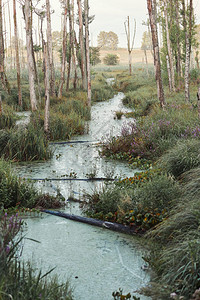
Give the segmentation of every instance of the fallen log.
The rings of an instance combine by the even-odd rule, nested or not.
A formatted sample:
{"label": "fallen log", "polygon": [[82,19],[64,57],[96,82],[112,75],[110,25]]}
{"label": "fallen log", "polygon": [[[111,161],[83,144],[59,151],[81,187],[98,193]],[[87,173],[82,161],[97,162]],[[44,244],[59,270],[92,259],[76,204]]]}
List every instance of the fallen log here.
{"label": "fallen log", "polygon": [[62,217],[71,220],[84,223],[95,226],[101,227],[107,229],[124,233],[132,235],[141,235],[144,233],[141,229],[140,231],[136,226],[129,226],[111,222],[94,219],[81,216],[73,215],[57,211],[53,211],[44,209],[44,210],[41,211],[43,212],[60,217]]}
{"label": "fallen log", "polygon": [[31,181],[87,181],[85,182],[94,181],[115,181],[116,179],[111,178],[95,177],[93,178],[25,178]]}

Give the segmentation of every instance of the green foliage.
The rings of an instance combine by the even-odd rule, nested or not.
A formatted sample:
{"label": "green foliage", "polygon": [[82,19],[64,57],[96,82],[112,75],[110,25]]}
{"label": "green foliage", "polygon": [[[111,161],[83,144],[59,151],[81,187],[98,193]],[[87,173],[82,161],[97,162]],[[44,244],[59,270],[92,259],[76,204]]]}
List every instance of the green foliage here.
{"label": "green foliage", "polygon": [[93,80],[92,81],[92,101],[95,102],[104,101],[110,99],[114,96],[114,91],[113,87],[106,82],[106,80],[105,76],[101,75],[95,76]]}
{"label": "green foliage", "polygon": [[101,63],[100,56],[100,48],[98,47],[90,47],[90,62],[92,66],[94,66],[100,63]]}
{"label": "green foliage", "polygon": [[178,141],[177,145],[170,149],[163,155],[159,161],[159,166],[167,172],[171,174],[176,177],[180,176],[183,173],[187,171],[196,167],[200,166],[200,144],[199,140],[184,140],[182,141]]}
{"label": "green foliage", "polygon": [[3,111],[1,115],[0,116],[0,129],[9,128],[13,127],[15,125],[17,117],[16,116],[13,110],[13,109],[6,105],[3,106]]}
{"label": "green foliage", "polygon": [[117,55],[113,54],[107,54],[103,59],[104,64],[114,66],[112,65],[117,65],[119,63],[119,59]]}
{"label": "green foliage", "polygon": [[17,204],[24,207],[32,207],[34,206],[39,195],[38,193],[33,187],[30,183],[28,183],[24,180],[19,178],[15,175],[14,175],[10,165],[6,162],[2,160],[0,160],[0,207],[2,207],[7,208],[16,206]]}
{"label": "green foliage", "polygon": [[117,34],[111,31],[109,32],[101,31],[98,36],[97,38],[98,40],[98,47],[101,48],[111,50],[116,50],[118,46],[118,38]]}
{"label": "green foliage", "polygon": [[48,142],[44,135],[43,129],[39,129],[34,127],[34,125],[30,123],[26,129],[17,129],[4,130],[0,131],[0,157],[17,161],[21,161],[40,160],[49,159],[52,154],[48,147]]}

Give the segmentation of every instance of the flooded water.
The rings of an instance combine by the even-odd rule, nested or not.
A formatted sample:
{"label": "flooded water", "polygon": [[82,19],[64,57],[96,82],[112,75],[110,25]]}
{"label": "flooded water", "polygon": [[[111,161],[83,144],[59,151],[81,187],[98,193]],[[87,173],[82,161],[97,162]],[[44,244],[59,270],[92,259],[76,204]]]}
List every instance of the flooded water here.
{"label": "flooded water", "polygon": [[[55,272],[62,281],[69,279],[74,289],[74,295],[76,300],[107,300],[112,299],[112,292],[122,288],[124,293],[133,292],[148,283],[149,279],[148,271],[142,269],[144,262],[142,258],[144,251],[140,240],[136,237],[114,232],[50,215],[43,214],[42,218],[31,218],[27,220],[26,237],[37,240],[41,243],[35,243],[30,240],[25,240],[23,247],[23,259],[28,260],[33,260],[34,265],[46,271],[56,266]],[[90,192],[101,187],[102,182],[82,181],[90,176],[110,178],[129,176],[133,176],[134,172],[123,162],[110,161],[100,157],[98,145],[102,138],[119,134],[123,123],[126,119],[118,120],[114,119],[116,111],[125,111],[122,103],[123,93],[119,94],[109,101],[96,104],[92,107],[91,120],[88,124],[87,134],[74,138],[72,143],[64,144],[53,144],[54,156],[49,162],[22,164],[16,167],[19,175],[27,178],[34,179],[36,186],[44,192],[55,194],[59,191],[67,199],[71,196],[81,199],[84,191]],[[64,211],[79,215],[81,211],[78,203],[68,203]],[[143,299],[149,299],[143,296],[139,296]]]}

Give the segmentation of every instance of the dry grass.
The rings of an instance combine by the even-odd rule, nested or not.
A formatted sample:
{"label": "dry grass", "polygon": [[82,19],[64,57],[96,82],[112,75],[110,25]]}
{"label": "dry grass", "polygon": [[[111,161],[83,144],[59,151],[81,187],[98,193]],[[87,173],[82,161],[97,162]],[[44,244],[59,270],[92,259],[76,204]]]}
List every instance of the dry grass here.
{"label": "dry grass", "polygon": [[[119,48],[116,50],[100,50],[100,58],[102,62],[103,60],[103,59],[108,53],[111,54],[116,54],[119,58],[119,63],[120,65],[124,65],[128,64],[128,52],[126,48]],[[134,49],[132,53],[132,63],[144,63],[145,65],[145,60],[144,51],[140,49]],[[148,49],[147,53],[148,63],[152,64],[153,62],[153,57],[150,51]]]}

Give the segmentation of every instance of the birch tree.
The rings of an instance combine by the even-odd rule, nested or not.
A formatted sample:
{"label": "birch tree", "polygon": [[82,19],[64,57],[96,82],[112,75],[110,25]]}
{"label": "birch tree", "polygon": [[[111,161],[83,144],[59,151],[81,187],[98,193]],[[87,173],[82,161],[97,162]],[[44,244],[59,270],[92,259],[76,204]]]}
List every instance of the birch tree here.
{"label": "birch tree", "polygon": [[82,7],[81,0],[77,0],[78,9],[79,21],[79,40],[81,55],[81,65],[82,83],[83,89],[86,90],[87,88],[86,68],[86,62],[85,49],[85,45],[83,31],[83,18]]}
{"label": "birch tree", "polygon": [[0,74],[1,78],[2,86],[9,94],[10,92],[10,88],[5,71],[4,58],[5,60],[4,43],[3,28],[3,24],[2,7],[2,0],[0,0]]}
{"label": "birch tree", "polygon": [[61,98],[62,96],[62,92],[65,79],[65,74],[66,58],[66,54],[67,36],[67,21],[68,5],[68,1],[66,0],[64,3],[64,12],[63,29],[63,33],[62,50],[62,57],[61,72],[61,76],[60,83],[59,87],[58,98]]}
{"label": "birch tree", "polygon": [[164,0],[163,2],[164,8],[165,24],[166,32],[167,44],[168,58],[166,59],[169,59],[169,83],[170,91],[175,91],[175,76],[174,69],[173,56],[172,51],[170,38],[169,31],[168,18],[168,14],[167,10],[168,10],[167,4],[167,0]]}
{"label": "birch tree", "polygon": [[18,37],[17,19],[16,14],[16,0],[13,0],[13,11],[14,25],[15,43],[16,62],[17,73],[17,77],[18,93],[18,102],[19,106],[22,106],[22,95],[21,86],[20,69],[19,54]]}
{"label": "birch tree", "polygon": [[86,63],[87,81],[87,103],[90,108],[91,106],[91,82],[90,65],[90,60],[89,43],[89,5],[88,0],[84,0],[84,4],[85,18],[85,34],[86,52]]}
{"label": "birch tree", "polygon": [[131,56],[134,44],[136,31],[136,20],[134,20],[134,29],[132,41],[131,43],[131,36],[130,23],[130,19],[128,15],[126,23],[125,21],[124,23],[126,36],[127,38],[127,44],[129,59],[129,73],[131,76],[132,70],[132,56]]}
{"label": "birch tree", "polygon": [[46,5],[47,23],[47,44],[49,55],[49,64],[51,76],[50,87],[51,85],[51,94],[54,95],[55,95],[55,75],[53,59],[53,53],[52,40],[51,23],[50,3],[50,1],[48,0],[46,0]]}
{"label": "birch tree", "polygon": [[190,63],[191,52],[192,34],[192,26],[193,8],[193,0],[190,0],[188,10],[189,8],[189,19],[187,22],[187,15],[185,3],[185,0],[182,0],[183,21],[183,25],[185,34],[185,77],[184,75],[185,83],[185,98],[186,102],[189,102],[190,100],[189,81]]}
{"label": "birch tree", "polygon": [[49,54],[48,48],[46,43],[44,43],[44,53],[45,71],[45,107],[44,124],[44,131],[48,138],[49,132],[49,119],[50,101],[50,74],[49,57],[48,58]]}
{"label": "birch tree", "polygon": [[77,85],[77,68],[76,63],[75,46],[75,38],[74,21],[74,0],[71,0],[71,3],[69,11],[69,17],[70,35],[70,39],[71,49],[73,68],[74,73],[73,82],[74,89],[76,89]]}
{"label": "birch tree", "polygon": [[160,102],[161,107],[164,108],[165,104],[165,102],[163,86],[161,74],[161,70],[160,57],[159,48],[158,37],[156,19],[156,8],[155,1],[153,4],[152,0],[147,0],[147,7],[149,15],[150,27],[151,27],[152,41],[154,57],[155,74],[157,86],[157,90],[158,98]]}
{"label": "birch tree", "polygon": [[32,112],[33,111],[37,110],[37,102],[35,90],[35,71],[33,58],[32,51],[32,31],[31,12],[30,0],[25,0],[25,2],[23,8],[23,12],[25,21],[26,37],[27,57],[28,66],[29,76],[29,80],[30,98]]}

